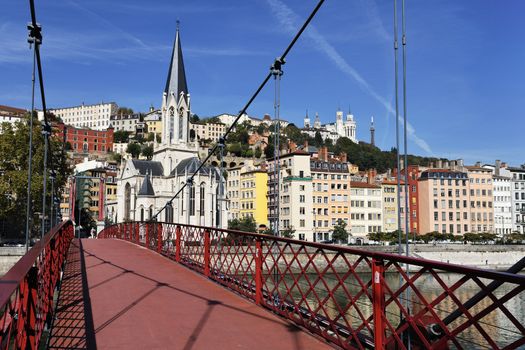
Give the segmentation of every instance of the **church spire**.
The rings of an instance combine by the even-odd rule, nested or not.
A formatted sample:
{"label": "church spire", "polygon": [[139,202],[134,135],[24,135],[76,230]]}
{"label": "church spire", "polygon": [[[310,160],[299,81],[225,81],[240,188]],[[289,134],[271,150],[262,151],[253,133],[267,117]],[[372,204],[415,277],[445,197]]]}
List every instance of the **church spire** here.
{"label": "church spire", "polygon": [[177,21],[177,28],[175,40],[172,52],[171,60],[169,68],[168,73],[165,89],[164,91],[168,96],[172,93],[175,95],[177,100],[179,99],[181,91],[187,96],[188,91],[185,73],[183,58],[180,39],[179,28],[179,21]]}

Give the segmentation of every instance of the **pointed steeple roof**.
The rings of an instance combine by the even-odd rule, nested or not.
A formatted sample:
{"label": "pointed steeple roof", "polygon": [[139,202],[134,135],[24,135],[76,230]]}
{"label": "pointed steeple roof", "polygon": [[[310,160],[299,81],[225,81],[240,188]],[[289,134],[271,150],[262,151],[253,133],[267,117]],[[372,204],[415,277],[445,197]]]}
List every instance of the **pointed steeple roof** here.
{"label": "pointed steeple roof", "polygon": [[177,20],[177,28],[175,40],[172,52],[171,60],[169,68],[168,73],[166,84],[164,92],[168,95],[173,92],[178,100],[180,93],[183,92],[187,95],[188,91],[182,53],[178,22]]}
{"label": "pointed steeple roof", "polygon": [[151,175],[147,174],[144,180],[138,193],[138,196],[155,196],[155,193],[152,184],[150,180],[150,176]]}

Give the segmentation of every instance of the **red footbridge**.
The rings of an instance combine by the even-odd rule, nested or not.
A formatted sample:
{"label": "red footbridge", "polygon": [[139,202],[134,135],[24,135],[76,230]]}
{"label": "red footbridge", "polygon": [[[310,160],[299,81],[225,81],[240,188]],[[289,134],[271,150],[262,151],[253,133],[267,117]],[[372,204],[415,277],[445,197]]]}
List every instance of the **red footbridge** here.
{"label": "red footbridge", "polygon": [[0,345],[2,349],[108,349],[323,349],[332,348],[355,349],[516,349],[525,347],[525,276],[520,274],[525,258],[507,272],[484,270],[427,260],[237,231],[170,223],[140,222],[117,224],[104,229],[96,239],[74,239],[74,225],[69,220],[57,226],[30,250],[0,281]]}

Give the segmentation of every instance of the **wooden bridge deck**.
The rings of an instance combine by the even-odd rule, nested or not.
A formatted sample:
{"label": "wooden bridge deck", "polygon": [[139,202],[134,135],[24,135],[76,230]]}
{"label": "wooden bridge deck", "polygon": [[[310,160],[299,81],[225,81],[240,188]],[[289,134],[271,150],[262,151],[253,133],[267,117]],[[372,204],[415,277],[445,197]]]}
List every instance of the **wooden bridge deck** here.
{"label": "wooden bridge deck", "polygon": [[124,241],[107,239],[103,240],[82,239],[73,241],[69,254],[58,303],[57,312],[50,335],[49,344],[50,349],[78,348],[87,349],[215,349],[322,349],[331,348],[328,344],[310,335],[291,323],[278,317],[186,268],[150,251]]}

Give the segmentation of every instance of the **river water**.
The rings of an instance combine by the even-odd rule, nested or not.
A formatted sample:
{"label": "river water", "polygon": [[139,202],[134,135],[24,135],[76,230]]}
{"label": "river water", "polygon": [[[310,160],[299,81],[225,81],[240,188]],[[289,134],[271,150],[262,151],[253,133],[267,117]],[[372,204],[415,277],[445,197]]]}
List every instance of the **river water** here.
{"label": "river water", "polygon": [[[355,298],[363,289],[360,282],[366,284],[370,279],[370,274],[364,273],[359,273],[354,276],[350,275],[345,280],[344,287],[338,282],[337,275],[333,274],[324,275],[323,281],[317,280],[317,275],[289,275],[279,283],[279,290],[282,296],[287,295],[292,297],[300,306],[314,311],[319,315],[326,317],[344,325],[346,323],[355,329],[363,323],[362,319],[371,316],[373,311],[370,297],[365,294],[356,299],[353,306],[349,299],[349,295]],[[472,325],[456,336],[461,347],[468,349],[488,349],[493,348],[485,338],[484,333],[499,347],[504,347],[525,336],[502,310],[496,308],[478,321],[479,328]],[[408,303],[412,314],[416,313],[424,308],[425,302],[430,303],[444,293],[443,285],[452,286],[465,276],[454,273],[438,273],[439,280],[429,273],[423,273],[414,283],[414,288],[409,291],[408,300],[405,292],[398,299],[405,309]],[[458,303],[464,303],[481,290],[477,282],[470,279],[453,292],[453,296],[447,296],[432,308],[441,320],[458,308]],[[515,318],[520,325],[525,325],[525,292],[522,291],[504,303],[506,308]],[[386,317],[394,329],[399,325],[400,315],[400,307],[393,302],[386,307]],[[493,301],[490,297],[486,297],[468,311],[471,315],[475,315],[492,305]],[[493,292],[494,298],[499,299],[506,295],[518,286],[514,284],[505,283]],[[398,290],[400,283],[399,274],[389,273],[385,275],[386,283],[392,291]],[[448,330],[454,329],[469,319],[465,316],[461,316],[449,325]],[[273,284],[270,279],[266,279],[265,286],[272,289]],[[478,283],[489,284],[490,280],[480,279]],[[301,295],[306,295],[306,300],[302,300]],[[450,343],[451,348],[455,348],[454,344]],[[323,301],[321,307],[318,299]],[[341,313],[345,316],[338,318]]]}

